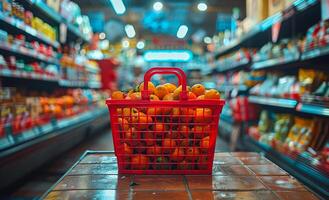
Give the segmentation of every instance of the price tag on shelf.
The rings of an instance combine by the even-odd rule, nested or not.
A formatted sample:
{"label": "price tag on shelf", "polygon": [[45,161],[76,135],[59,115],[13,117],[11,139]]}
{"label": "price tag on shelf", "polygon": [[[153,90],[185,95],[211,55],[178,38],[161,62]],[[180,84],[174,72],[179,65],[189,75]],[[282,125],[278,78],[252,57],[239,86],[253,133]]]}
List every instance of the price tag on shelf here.
{"label": "price tag on shelf", "polygon": [[281,25],[281,21],[279,21],[275,23],[272,27],[272,41],[273,43],[277,42],[279,36]]}
{"label": "price tag on shelf", "polygon": [[321,0],[321,19],[324,20],[329,19],[329,0]]}
{"label": "price tag on shelf", "polygon": [[63,23],[61,23],[60,26],[60,41],[61,43],[65,43],[67,39],[67,25]]}

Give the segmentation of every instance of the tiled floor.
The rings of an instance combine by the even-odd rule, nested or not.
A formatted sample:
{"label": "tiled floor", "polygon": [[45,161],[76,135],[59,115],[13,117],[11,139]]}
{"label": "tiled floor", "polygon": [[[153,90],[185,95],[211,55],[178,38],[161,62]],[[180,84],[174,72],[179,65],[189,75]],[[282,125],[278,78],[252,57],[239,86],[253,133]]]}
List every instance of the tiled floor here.
{"label": "tiled floor", "polygon": [[[7,194],[1,194],[0,199],[37,199],[44,193],[77,161],[86,150],[109,151],[114,151],[111,132],[112,131],[108,130],[91,138],[89,138],[84,142],[58,158],[29,176],[27,178],[20,186],[15,188],[11,191],[7,191]],[[91,174],[107,174],[116,173],[117,171],[116,165],[104,165],[100,166],[90,166],[90,168],[76,169],[72,171],[72,175],[78,171],[82,170],[83,172]],[[113,163],[110,157],[92,157],[90,157],[82,161],[86,163],[93,163],[101,161],[104,164]],[[217,137],[216,148],[217,152],[229,151],[228,145]],[[102,191],[102,195],[106,197],[110,197],[116,193],[109,191]],[[140,199],[148,193],[138,192],[132,195]],[[86,195],[82,192],[74,191],[76,192],[69,192],[67,196],[74,195]],[[110,177],[102,179],[105,183],[112,180]],[[158,193],[153,196],[156,199],[160,198]],[[225,173],[230,173],[228,168]],[[228,157],[228,162],[237,162],[235,161],[230,161]],[[100,194],[95,192],[96,197]]]}
{"label": "tiled floor", "polygon": [[89,154],[70,171],[59,184],[55,186],[51,192],[47,195],[46,199],[144,199],[169,199],[173,200],[190,199],[206,200],[219,199],[241,199],[246,200],[263,199],[267,200],[276,199],[285,199],[289,200],[298,199],[309,200],[318,199],[311,192],[295,179],[287,174],[273,163],[253,153],[249,154],[245,153],[241,154],[217,153],[215,157],[215,164],[213,168],[213,175],[118,175],[115,165],[116,159],[112,153],[92,154]]}

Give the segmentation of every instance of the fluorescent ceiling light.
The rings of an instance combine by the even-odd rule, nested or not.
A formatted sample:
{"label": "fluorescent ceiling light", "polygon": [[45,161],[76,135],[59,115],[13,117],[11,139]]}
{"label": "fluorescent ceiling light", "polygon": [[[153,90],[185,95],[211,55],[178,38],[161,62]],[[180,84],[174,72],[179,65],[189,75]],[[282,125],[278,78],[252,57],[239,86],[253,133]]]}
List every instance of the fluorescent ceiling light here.
{"label": "fluorescent ceiling light", "polygon": [[103,32],[102,31],[99,35],[99,39],[103,40],[104,39],[106,38],[106,34]]}
{"label": "fluorescent ceiling light", "polygon": [[136,33],[134,28],[133,25],[127,24],[125,27],[125,31],[128,37],[131,38],[135,37]]}
{"label": "fluorescent ceiling light", "polygon": [[127,49],[125,48],[129,48],[130,43],[129,42],[127,39],[123,39],[125,40],[122,40],[122,48]]}
{"label": "fluorescent ceiling light", "polygon": [[111,3],[113,7],[115,12],[120,15],[124,13],[126,10],[125,6],[122,0],[110,0]]}
{"label": "fluorescent ceiling light", "polygon": [[210,37],[206,36],[207,37],[204,37],[203,41],[205,42],[203,43],[209,44],[213,41],[212,40]]}
{"label": "fluorescent ceiling light", "polygon": [[207,4],[203,3],[199,3],[197,6],[198,10],[201,11],[206,11],[207,9]]}
{"label": "fluorescent ceiling light", "polygon": [[181,39],[185,37],[188,31],[188,27],[185,25],[181,25],[178,30],[177,33],[177,37]]}
{"label": "fluorescent ceiling light", "polygon": [[162,3],[158,1],[159,2],[155,2],[153,5],[153,9],[156,11],[161,11],[163,7],[163,4]]}
{"label": "fluorescent ceiling light", "polygon": [[136,45],[137,49],[143,49],[145,47],[145,43],[142,41],[138,41]]}
{"label": "fluorescent ceiling light", "polygon": [[148,61],[153,61],[160,62],[158,61],[175,62],[186,62],[192,59],[193,55],[191,51],[187,50],[151,50],[153,51],[149,51],[145,52],[144,56],[144,60],[150,62]]}

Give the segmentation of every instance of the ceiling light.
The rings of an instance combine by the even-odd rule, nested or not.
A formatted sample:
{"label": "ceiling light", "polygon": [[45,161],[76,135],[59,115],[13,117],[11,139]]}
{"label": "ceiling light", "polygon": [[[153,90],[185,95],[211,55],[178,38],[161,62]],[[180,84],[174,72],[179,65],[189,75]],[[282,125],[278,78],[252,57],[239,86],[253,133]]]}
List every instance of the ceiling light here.
{"label": "ceiling light", "polygon": [[116,12],[116,14],[120,15],[124,13],[126,10],[125,6],[122,0],[110,0],[111,3],[115,12]]}
{"label": "ceiling light", "polygon": [[186,62],[192,59],[193,57],[193,55],[191,51],[189,50],[150,50],[144,53],[144,60],[149,62],[154,61],[158,62],[162,61],[171,62]]}
{"label": "ceiling light", "polygon": [[206,11],[207,9],[207,4],[203,3],[198,3],[197,7],[199,11]]}
{"label": "ceiling light", "polygon": [[106,38],[106,34],[103,32],[102,31],[99,35],[99,39],[102,40]]}
{"label": "ceiling light", "polygon": [[138,41],[136,45],[137,49],[143,49],[145,47],[145,43],[142,41]]}
{"label": "ceiling light", "polygon": [[207,37],[204,37],[203,41],[205,42],[203,43],[209,44],[213,41],[212,40],[210,37],[206,36]]}
{"label": "ceiling light", "polygon": [[181,39],[185,37],[188,31],[188,27],[185,25],[181,25],[178,30],[177,33],[177,37]]}
{"label": "ceiling light", "polygon": [[129,48],[129,44],[130,45],[128,40],[127,39],[123,39],[125,40],[122,40],[122,48],[125,48],[123,49]]}
{"label": "ceiling light", "polygon": [[134,28],[133,25],[127,24],[125,27],[125,31],[128,37],[131,38],[135,37],[136,33]]}
{"label": "ceiling light", "polygon": [[162,3],[158,1],[159,2],[155,2],[153,5],[153,9],[156,11],[161,11],[163,7],[163,4]]}

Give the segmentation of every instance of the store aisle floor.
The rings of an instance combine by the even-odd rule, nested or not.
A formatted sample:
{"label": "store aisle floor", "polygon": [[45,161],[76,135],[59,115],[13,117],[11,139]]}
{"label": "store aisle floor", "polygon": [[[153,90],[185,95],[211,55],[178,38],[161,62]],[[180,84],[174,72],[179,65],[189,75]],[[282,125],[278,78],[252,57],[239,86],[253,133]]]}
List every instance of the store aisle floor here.
{"label": "store aisle floor", "polygon": [[[55,160],[40,169],[29,176],[23,181],[21,185],[6,194],[1,196],[0,199],[10,199],[14,200],[19,199],[37,199],[44,193],[76,162],[86,150],[110,151],[114,150],[113,142],[111,132],[110,130],[106,130],[101,133],[90,138],[87,138],[84,142],[67,152],[66,154],[62,155]],[[226,152],[230,150],[226,142],[217,138],[216,147],[216,152]]]}

